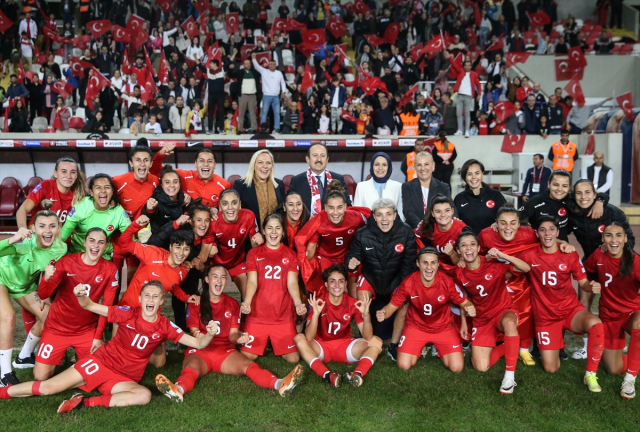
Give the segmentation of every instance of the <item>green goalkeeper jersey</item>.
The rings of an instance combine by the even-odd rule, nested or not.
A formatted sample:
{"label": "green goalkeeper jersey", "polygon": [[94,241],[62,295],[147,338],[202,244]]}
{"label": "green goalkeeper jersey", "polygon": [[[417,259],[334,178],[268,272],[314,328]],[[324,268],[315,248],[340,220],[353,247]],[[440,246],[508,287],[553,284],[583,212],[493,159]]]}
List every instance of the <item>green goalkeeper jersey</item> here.
{"label": "green goalkeeper jersey", "polygon": [[113,246],[110,241],[110,237],[113,232],[117,230],[122,233],[131,223],[128,215],[121,205],[117,205],[104,211],[98,211],[95,207],[92,197],[85,197],[70,210],[62,230],[62,238],[65,242],[71,235],[71,248],[70,253],[75,253],[84,252],[84,240],[89,229],[96,227],[102,228],[107,234],[109,242],[103,258],[111,261],[111,254],[113,250]]}
{"label": "green goalkeeper jersey", "polygon": [[21,242],[9,245],[9,238],[0,242],[0,283],[7,287],[9,294],[11,298],[19,298],[37,289],[38,278],[45,269],[47,265],[52,264],[66,254],[67,250],[67,245],[59,239],[55,240],[50,248],[43,249],[38,246],[34,234],[31,239],[27,238]]}

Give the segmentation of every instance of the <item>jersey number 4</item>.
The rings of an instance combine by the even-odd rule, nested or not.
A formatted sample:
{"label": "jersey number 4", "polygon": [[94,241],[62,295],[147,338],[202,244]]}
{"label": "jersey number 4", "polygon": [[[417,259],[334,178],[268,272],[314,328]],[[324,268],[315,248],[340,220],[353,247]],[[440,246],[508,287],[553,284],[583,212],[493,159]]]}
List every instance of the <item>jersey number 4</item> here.
{"label": "jersey number 4", "polygon": [[272,266],[268,265],[264,267],[266,271],[265,274],[265,279],[281,279],[281,274],[282,270],[280,266]]}

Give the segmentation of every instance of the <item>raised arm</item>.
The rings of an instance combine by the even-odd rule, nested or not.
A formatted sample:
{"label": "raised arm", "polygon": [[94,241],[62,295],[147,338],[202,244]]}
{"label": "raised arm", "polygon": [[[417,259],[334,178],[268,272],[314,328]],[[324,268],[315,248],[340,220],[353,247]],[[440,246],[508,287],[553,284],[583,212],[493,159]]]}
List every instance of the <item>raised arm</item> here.
{"label": "raised arm", "polygon": [[530,271],[530,265],[518,258],[507,255],[501,252],[497,248],[493,248],[488,251],[487,256],[490,257],[507,261],[513,265],[515,272],[522,273],[526,273]]}
{"label": "raised arm", "polygon": [[109,308],[108,306],[100,304],[94,302],[89,298],[88,293],[84,284],[78,284],[74,289],[74,293],[76,296],[81,307],[86,310],[104,317],[108,317]]}
{"label": "raised arm", "polygon": [[212,320],[206,325],[207,333],[202,337],[196,337],[189,335],[185,333],[178,342],[184,345],[194,348],[199,349],[203,349],[207,347],[210,343],[218,330],[218,325]]}

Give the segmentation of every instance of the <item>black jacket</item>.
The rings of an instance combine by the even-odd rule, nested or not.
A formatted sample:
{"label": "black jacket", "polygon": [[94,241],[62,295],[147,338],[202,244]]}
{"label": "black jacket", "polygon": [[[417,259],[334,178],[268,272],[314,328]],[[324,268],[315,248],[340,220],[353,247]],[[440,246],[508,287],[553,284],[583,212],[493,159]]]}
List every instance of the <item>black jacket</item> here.
{"label": "black jacket", "polygon": [[491,188],[483,182],[479,195],[475,195],[471,190],[467,184],[465,190],[456,195],[454,202],[459,214],[459,218],[472,229],[475,234],[479,234],[481,230],[490,226],[496,219],[498,209],[506,204],[506,200],[500,191]]}
{"label": "black jacket", "polygon": [[[422,220],[425,213],[422,191],[419,179],[416,178],[408,182],[403,183],[401,188],[402,194],[403,214],[408,225],[415,228]],[[437,194],[441,194],[450,197],[451,193],[450,186],[432,177],[429,188],[429,200]]]}
{"label": "black jacket", "polygon": [[[603,164],[599,173],[598,183],[597,181],[598,188],[602,187],[606,183],[606,179],[609,171],[611,171],[611,168]],[[591,164],[587,169],[587,177],[590,181],[594,182],[595,164]],[[609,195],[609,189],[603,193]]]}
{"label": "black jacket", "polygon": [[604,214],[598,219],[593,219],[587,216],[591,209],[580,209],[573,199],[569,199],[567,207],[569,216],[569,223],[571,230],[580,244],[584,251],[583,262],[602,244],[602,234],[605,227],[614,221],[618,222],[622,224],[627,235],[627,240],[633,249],[635,243],[635,238],[624,213],[618,208],[607,203],[604,207]]}
{"label": "black jacket", "polygon": [[[522,195],[532,197],[540,193],[545,191],[548,187],[548,180],[551,174],[551,170],[547,167],[542,166],[542,173],[534,167],[528,169],[526,174],[525,181],[523,187]],[[540,190],[539,192],[533,192],[533,188],[534,180],[538,181]],[[534,169],[536,169],[536,173],[537,178],[534,178]]]}
{"label": "black jacket", "polygon": [[148,212],[146,204],[143,208],[141,214],[146,216],[150,219],[151,229],[154,234],[158,230],[168,223],[174,221],[184,214],[183,202],[184,200],[184,194],[181,189],[178,193],[177,200],[173,201],[168,197],[160,185],[156,187],[152,196],[158,203],[153,212]]}
{"label": "black jacket", "polygon": [[[311,210],[311,190],[307,178],[307,171],[306,171],[293,177],[290,183],[289,190],[293,190],[300,194],[303,202],[307,207],[307,208]],[[352,205],[344,179],[343,175],[330,171],[329,170],[332,179],[339,180],[342,186],[346,190],[345,199],[348,206]],[[321,206],[321,209],[324,209],[324,201]],[[326,181],[324,186],[326,190]]]}
{"label": "black jacket", "polygon": [[354,236],[345,259],[345,264],[348,264],[351,258],[355,258],[362,263],[362,274],[378,296],[390,295],[410,273],[416,270],[416,244],[415,235],[411,227],[404,223],[397,217],[391,229],[386,233],[382,232],[371,214],[366,226],[357,231]]}
{"label": "black jacket", "polygon": [[547,125],[551,132],[555,132],[559,133],[562,129],[562,125],[564,122],[564,111],[562,107],[558,103],[553,107],[547,104],[542,111],[546,111],[547,119]]}
{"label": "black jacket", "polygon": [[[239,179],[234,182],[233,187],[240,195],[241,204],[241,208],[247,209],[253,212],[260,227],[262,225],[262,221],[260,221],[260,211],[254,183],[252,183],[251,187],[247,186],[242,179]],[[284,202],[285,190],[284,183],[279,179],[275,179],[278,185],[275,190],[278,206]]]}

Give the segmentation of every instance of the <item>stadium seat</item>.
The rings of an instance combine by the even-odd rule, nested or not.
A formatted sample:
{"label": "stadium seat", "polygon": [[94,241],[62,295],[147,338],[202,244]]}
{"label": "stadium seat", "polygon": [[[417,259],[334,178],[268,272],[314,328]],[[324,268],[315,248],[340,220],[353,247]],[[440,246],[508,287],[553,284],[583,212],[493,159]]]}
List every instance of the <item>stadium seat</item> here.
{"label": "stadium seat", "polygon": [[23,193],[25,197],[39,184],[44,180],[38,176],[34,176],[29,179],[27,183],[22,190]]}
{"label": "stadium seat", "polygon": [[83,54],[83,53],[82,49],[77,48],[73,48],[72,52],[73,56],[78,57],[78,58],[82,56]]}
{"label": "stadium seat", "polygon": [[84,120],[85,118],[86,120],[86,115],[85,108],[77,108],[76,112],[75,113],[75,117],[79,117]]}
{"label": "stadium seat", "polygon": [[239,175],[235,174],[228,177],[228,182],[233,186],[236,180],[240,179],[242,177]]}
{"label": "stadium seat", "polygon": [[42,132],[45,133],[54,133],[56,132],[54,128],[52,127],[48,127]]}
{"label": "stadium seat", "polygon": [[285,194],[288,192],[291,180],[293,177],[293,175],[285,175],[282,180],[283,180],[284,185],[285,189]]}
{"label": "stadium seat", "polygon": [[0,218],[13,218],[19,206],[19,200],[22,190],[17,180],[13,177],[5,177],[0,185]]}
{"label": "stadium seat", "polygon": [[90,182],[93,177],[94,176],[88,176],[86,179],[86,184],[88,188],[90,183]]}
{"label": "stadium seat", "polygon": [[113,131],[119,131],[121,128],[120,120],[116,115],[113,119],[113,122],[114,124],[112,128]]}
{"label": "stadium seat", "polygon": [[62,56],[57,55],[55,56],[54,57],[54,62],[58,64],[58,65],[63,63],[63,59]]}
{"label": "stadium seat", "polygon": [[[77,117],[72,117],[69,121],[69,127],[72,128],[80,130],[84,127],[84,119],[80,117],[76,116]],[[77,109],[80,110],[80,108]]]}
{"label": "stadium seat", "polygon": [[37,73],[41,71],[40,70],[42,66],[39,64],[32,64],[31,66],[31,70],[33,73]]}
{"label": "stadium seat", "polygon": [[46,118],[42,117],[38,116],[40,117],[35,117],[33,122],[32,129],[35,131],[43,131],[49,127],[48,122]]}
{"label": "stadium seat", "polygon": [[366,178],[367,182],[372,177],[371,174],[368,174]]}
{"label": "stadium seat", "polygon": [[130,129],[128,128],[123,128],[117,133],[122,134],[128,134],[130,133]]}
{"label": "stadium seat", "polygon": [[355,196],[355,192],[357,185],[357,184],[351,175],[345,173],[344,178],[345,184],[353,202],[353,197]]}

